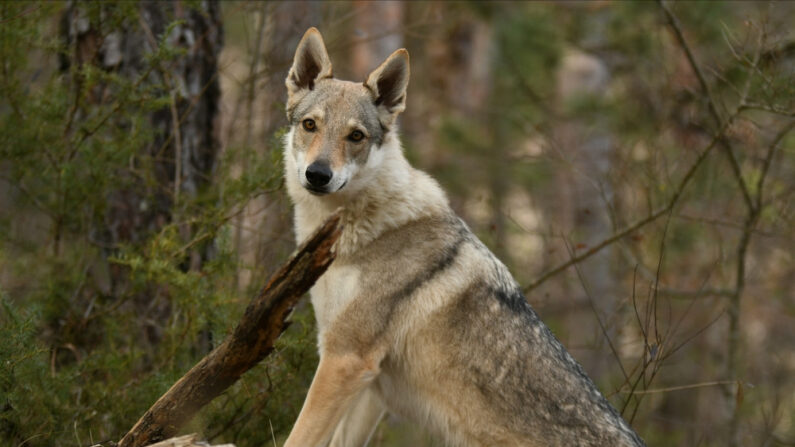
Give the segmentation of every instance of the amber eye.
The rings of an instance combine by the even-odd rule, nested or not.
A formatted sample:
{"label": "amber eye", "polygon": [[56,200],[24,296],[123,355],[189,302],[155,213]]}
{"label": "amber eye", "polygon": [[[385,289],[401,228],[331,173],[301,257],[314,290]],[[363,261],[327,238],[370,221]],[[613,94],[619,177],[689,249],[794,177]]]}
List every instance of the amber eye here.
{"label": "amber eye", "polygon": [[313,132],[316,130],[316,124],[314,120],[312,119],[304,119],[302,123],[303,127],[306,131]]}
{"label": "amber eye", "polygon": [[354,142],[358,142],[362,140],[364,137],[364,133],[358,130],[354,130],[349,136],[349,139]]}

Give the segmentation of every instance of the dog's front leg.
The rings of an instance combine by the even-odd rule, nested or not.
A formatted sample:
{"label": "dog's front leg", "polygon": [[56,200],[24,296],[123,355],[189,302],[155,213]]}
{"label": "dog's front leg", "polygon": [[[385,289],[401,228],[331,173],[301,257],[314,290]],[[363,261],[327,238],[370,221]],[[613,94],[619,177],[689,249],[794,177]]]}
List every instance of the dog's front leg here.
{"label": "dog's front leg", "polygon": [[353,402],[355,397],[373,381],[379,372],[380,359],[375,356],[364,357],[354,354],[341,355],[329,354],[322,355],[318,368],[297,421],[286,442],[284,447],[322,447],[327,443],[339,421]]}
{"label": "dog's front leg", "polygon": [[337,425],[330,442],[330,447],[362,447],[366,445],[375,429],[377,424],[385,412],[385,407],[380,398],[374,389],[375,384],[371,384],[358,395],[348,410]]}

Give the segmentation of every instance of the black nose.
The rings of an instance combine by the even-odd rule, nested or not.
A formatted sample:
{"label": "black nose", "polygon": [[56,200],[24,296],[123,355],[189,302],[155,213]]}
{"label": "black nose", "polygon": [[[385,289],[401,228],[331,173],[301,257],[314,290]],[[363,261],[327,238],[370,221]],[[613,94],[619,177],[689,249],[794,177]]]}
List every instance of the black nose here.
{"label": "black nose", "polygon": [[305,175],[310,185],[314,187],[322,187],[327,185],[331,179],[333,174],[328,164],[320,161],[316,161],[308,166]]}

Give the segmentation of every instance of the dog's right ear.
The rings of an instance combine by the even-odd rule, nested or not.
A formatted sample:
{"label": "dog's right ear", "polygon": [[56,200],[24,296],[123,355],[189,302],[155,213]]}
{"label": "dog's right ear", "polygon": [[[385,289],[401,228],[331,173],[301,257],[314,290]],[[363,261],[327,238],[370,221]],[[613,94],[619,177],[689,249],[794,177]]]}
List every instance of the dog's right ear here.
{"label": "dog's right ear", "polygon": [[320,32],[312,26],[306,32],[297,47],[292,66],[286,79],[286,84],[288,91],[287,111],[289,116],[292,110],[304,95],[313,89],[316,81],[332,77],[332,66]]}

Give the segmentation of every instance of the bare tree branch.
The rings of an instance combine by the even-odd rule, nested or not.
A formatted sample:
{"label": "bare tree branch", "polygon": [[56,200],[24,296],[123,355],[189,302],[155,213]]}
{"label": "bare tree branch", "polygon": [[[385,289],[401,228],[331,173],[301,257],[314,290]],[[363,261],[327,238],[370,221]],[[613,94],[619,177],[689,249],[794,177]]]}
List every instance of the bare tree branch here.
{"label": "bare tree branch", "polygon": [[[781,141],[795,126],[795,119],[785,126],[774,138],[769,146],[757,184],[756,201],[747,216],[737,249],[737,262],[735,282],[735,287],[733,293],[730,297],[728,307],[729,323],[728,358],[727,360],[728,372],[730,377],[737,377],[739,366],[740,331],[739,326],[741,300],[745,285],[746,256],[755,227],[761,215],[764,183],[774,156]],[[730,433],[730,445],[734,446],[739,445],[738,435],[739,431],[739,403],[737,399],[732,399],[731,419],[729,427]],[[726,391],[731,394],[731,389]]]}
{"label": "bare tree branch", "polygon": [[[681,27],[676,18],[667,6],[662,0],[657,0],[657,2],[664,13],[672,30],[679,44],[684,52],[691,67],[707,99],[708,108],[711,115],[717,126],[722,128],[724,125],[724,121],[721,117],[714,99],[702,71],[699,67],[687,42],[684,37]],[[720,137],[720,144],[726,154],[743,197],[743,199],[749,209],[753,209],[754,206],[748,186],[743,178],[740,166],[729,141],[724,137]]]}
{"label": "bare tree branch", "polygon": [[721,381],[715,381],[707,382],[685,385],[661,388],[641,390],[642,391],[626,391],[622,390],[621,393],[632,394],[651,394],[668,392],[673,391],[685,390],[704,387],[731,384],[738,384],[738,381],[734,380],[725,380]]}
{"label": "bare tree branch", "polygon": [[[666,205],[656,210],[646,217],[626,227],[587,250],[581,254],[572,257],[567,261],[543,274],[538,278],[523,288],[524,292],[527,293],[536,288],[545,281],[571,266],[584,260],[594,255],[604,248],[637,230],[672,210],[679,200],[685,188],[692,178],[698,168],[703,162],[716,144],[722,137],[727,125],[725,124],[715,136],[707,147],[701,152],[696,160],[684,175],[671,198]],[[731,119],[726,122],[729,123],[734,119]]]}

